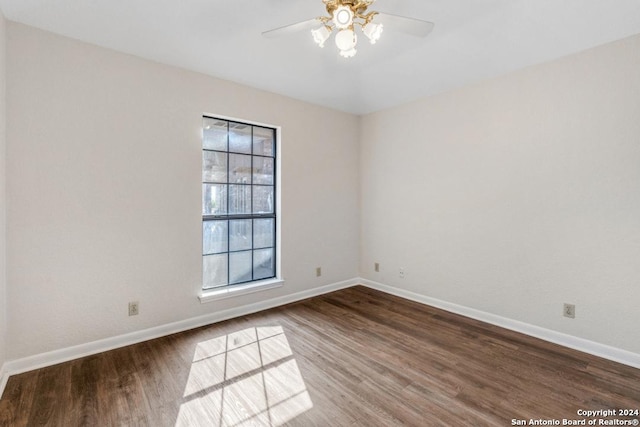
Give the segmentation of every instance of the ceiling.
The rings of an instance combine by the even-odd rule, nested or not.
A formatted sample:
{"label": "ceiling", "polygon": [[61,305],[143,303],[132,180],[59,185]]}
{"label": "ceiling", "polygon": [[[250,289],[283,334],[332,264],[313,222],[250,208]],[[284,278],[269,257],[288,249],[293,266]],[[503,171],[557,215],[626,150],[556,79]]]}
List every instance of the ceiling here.
{"label": "ceiling", "polygon": [[325,11],[322,0],[0,0],[0,7],[7,19],[152,60],[188,69],[347,112],[365,114],[556,58],[629,36],[640,33],[640,0],[379,0],[369,9],[435,22],[435,30],[426,38],[418,38],[386,29],[377,45],[370,45],[364,36],[359,38],[357,56],[347,59],[341,57],[331,39],[323,50],[315,45],[308,31],[274,39],[263,38],[263,31],[323,15]]}

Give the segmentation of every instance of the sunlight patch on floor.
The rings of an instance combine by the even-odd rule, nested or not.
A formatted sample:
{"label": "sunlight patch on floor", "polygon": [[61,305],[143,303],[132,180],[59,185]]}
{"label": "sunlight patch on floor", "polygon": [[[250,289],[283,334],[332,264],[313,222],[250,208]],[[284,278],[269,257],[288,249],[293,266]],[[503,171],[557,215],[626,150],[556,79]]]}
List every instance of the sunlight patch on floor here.
{"label": "sunlight patch on floor", "polygon": [[282,327],[275,326],[246,329],[199,343],[195,350],[192,364],[182,402],[175,426],[279,426],[314,407],[302,376]]}

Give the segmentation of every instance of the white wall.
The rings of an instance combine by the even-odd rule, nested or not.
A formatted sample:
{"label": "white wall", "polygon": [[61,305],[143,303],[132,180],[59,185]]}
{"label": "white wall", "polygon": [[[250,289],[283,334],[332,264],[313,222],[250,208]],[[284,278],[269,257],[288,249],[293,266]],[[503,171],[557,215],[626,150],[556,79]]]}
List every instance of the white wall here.
{"label": "white wall", "polygon": [[[15,23],[8,22],[8,127],[7,131],[8,185],[8,360],[19,358],[222,310],[357,277],[358,273],[358,144],[359,118],[250,88],[100,48]],[[282,126],[282,266],[286,284],[281,288],[202,305],[196,297],[201,286],[201,117],[204,112]],[[127,317],[127,302],[140,301],[140,316]],[[322,266],[323,277],[315,278],[315,266]]]}
{"label": "white wall", "polygon": [[6,175],[5,171],[6,165],[5,157],[6,153],[6,75],[6,22],[2,12],[0,9],[0,383],[2,380],[1,368],[5,360],[6,350],[6,345],[5,341],[7,320],[6,315],[6,211],[6,195],[5,191]]}
{"label": "white wall", "polygon": [[[640,72],[640,35],[479,84],[364,117],[362,121],[361,158],[361,276],[423,295],[639,353],[640,297]],[[562,303],[576,303],[576,320],[562,318]],[[381,273],[372,272],[375,261],[381,262]],[[406,268],[406,278],[398,278],[398,267]]]}

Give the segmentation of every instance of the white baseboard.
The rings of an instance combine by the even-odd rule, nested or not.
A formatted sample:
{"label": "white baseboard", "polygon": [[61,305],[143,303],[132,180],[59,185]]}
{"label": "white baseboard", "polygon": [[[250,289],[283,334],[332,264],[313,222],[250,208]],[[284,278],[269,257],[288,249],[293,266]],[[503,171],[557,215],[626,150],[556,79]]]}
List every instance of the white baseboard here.
{"label": "white baseboard", "polygon": [[2,395],[8,380],[9,376],[5,368],[4,364],[0,366],[0,398],[2,398]]}
{"label": "white baseboard", "polygon": [[521,333],[583,352],[640,369],[640,354],[555,331],[478,310],[433,298],[366,279],[360,279],[361,284],[370,288],[447,311]]}
{"label": "white baseboard", "polygon": [[214,313],[209,314],[126,334],[52,351],[5,362],[0,371],[0,396],[1,396],[9,376],[45,367],[137,343],[184,331],[280,306],[353,286],[359,284],[359,277],[327,285],[296,293]]}

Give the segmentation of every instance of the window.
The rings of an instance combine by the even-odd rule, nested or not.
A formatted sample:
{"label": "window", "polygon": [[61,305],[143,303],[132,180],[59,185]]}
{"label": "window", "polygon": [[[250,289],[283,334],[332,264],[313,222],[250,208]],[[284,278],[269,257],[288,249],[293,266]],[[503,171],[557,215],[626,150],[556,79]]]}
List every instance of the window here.
{"label": "window", "polygon": [[208,290],[267,279],[276,278],[276,129],[209,117],[203,117],[202,185],[203,269],[203,290]]}

